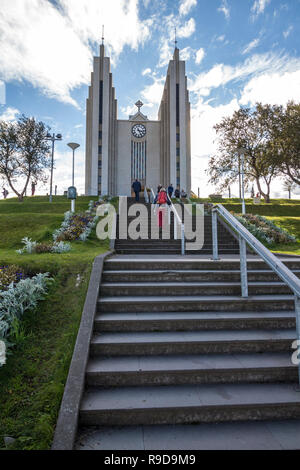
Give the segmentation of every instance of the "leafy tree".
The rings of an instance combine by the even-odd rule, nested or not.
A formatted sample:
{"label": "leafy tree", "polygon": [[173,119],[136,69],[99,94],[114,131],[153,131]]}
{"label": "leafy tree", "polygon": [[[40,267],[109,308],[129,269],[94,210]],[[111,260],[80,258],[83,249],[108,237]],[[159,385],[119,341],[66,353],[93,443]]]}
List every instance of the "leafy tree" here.
{"label": "leafy tree", "polygon": [[[10,122],[0,121],[0,175],[6,179],[13,192],[17,195],[20,202],[22,202],[25,193],[29,182],[31,178],[37,180],[45,182],[47,181],[45,170],[51,166],[50,151],[49,142],[45,139],[49,128],[43,122],[39,122],[32,118],[22,115],[17,122],[12,123]],[[16,183],[23,179],[24,185],[22,190],[17,190],[16,184]]]}
{"label": "leafy tree", "polygon": [[279,174],[278,164],[272,156],[275,148],[271,145],[273,128],[274,110],[270,105],[263,105],[257,102],[256,107],[252,112],[249,108],[241,108],[230,117],[226,117],[218,124],[214,126],[218,137],[218,152],[210,159],[208,173],[212,184],[219,185],[221,190],[227,187],[238,179],[241,163],[238,149],[244,149],[244,164],[245,188],[249,187],[249,183],[255,181],[259,191],[263,196],[266,202],[270,202],[270,187],[272,179]]}
{"label": "leafy tree", "polygon": [[276,160],[281,172],[290,180],[300,186],[300,104],[296,104],[292,101],[290,101],[285,108],[281,107],[277,107],[277,113],[275,125],[273,131],[274,143],[274,147],[276,147]]}

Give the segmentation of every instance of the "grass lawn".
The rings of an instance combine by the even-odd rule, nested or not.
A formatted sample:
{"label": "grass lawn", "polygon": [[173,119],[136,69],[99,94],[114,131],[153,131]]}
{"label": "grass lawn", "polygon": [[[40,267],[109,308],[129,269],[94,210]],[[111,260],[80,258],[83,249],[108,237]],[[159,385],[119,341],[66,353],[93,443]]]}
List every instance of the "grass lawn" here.
{"label": "grass lawn", "polygon": [[[8,358],[6,366],[0,368],[0,449],[4,448],[3,436],[18,438],[11,449],[50,449],[61,399],[77,334],[93,261],[95,256],[108,250],[108,241],[99,241],[94,234],[87,242],[72,242],[72,252],[61,254],[17,254],[16,249],[22,247],[21,240],[25,235],[37,241],[50,241],[54,230],[59,227],[63,219],[63,214],[70,208],[70,203],[65,197],[54,197],[54,201],[51,205],[46,197],[26,198],[23,204],[13,199],[0,202],[0,265],[17,264],[25,273],[50,272],[54,280],[46,299],[40,303],[36,311],[25,313],[13,352]],[[97,198],[87,197],[79,197],[76,202],[76,210],[87,210],[89,201]]]}
{"label": "grass lawn", "polygon": [[[260,205],[254,205],[251,199],[246,199],[246,213],[263,216],[273,221],[277,225],[286,230],[297,238],[297,244],[278,245],[272,246],[271,251],[277,253],[282,253],[292,255],[300,255],[300,199],[271,199],[271,203],[266,203],[262,200]],[[240,213],[242,212],[242,206],[239,199],[229,199],[223,198],[221,204],[229,211]],[[199,203],[212,202],[209,198],[195,198],[191,200]]]}

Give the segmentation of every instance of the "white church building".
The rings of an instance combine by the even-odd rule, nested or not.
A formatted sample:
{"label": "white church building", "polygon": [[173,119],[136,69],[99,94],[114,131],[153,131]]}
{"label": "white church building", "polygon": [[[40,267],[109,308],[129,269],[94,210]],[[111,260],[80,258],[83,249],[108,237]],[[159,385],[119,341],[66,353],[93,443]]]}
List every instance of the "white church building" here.
{"label": "white church building", "polygon": [[137,100],[137,112],[126,120],[118,119],[117,114],[117,104],[110,66],[110,58],[105,56],[105,51],[103,43],[100,47],[100,57],[94,57],[93,69],[86,108],[86,168],[85,189],[86,195],[119,195],[130,196],[132,183],[137,178],[144,187],[156,189],[159,183],[166,187],[171,183],[176,188],[183,189],[190,195],[191,185],[190,105],[185,72],[185,62],[180,59],[179,49],[175,47],[173,59],[169,63],[157,120],[150,120],[141,112],[142,102]]}

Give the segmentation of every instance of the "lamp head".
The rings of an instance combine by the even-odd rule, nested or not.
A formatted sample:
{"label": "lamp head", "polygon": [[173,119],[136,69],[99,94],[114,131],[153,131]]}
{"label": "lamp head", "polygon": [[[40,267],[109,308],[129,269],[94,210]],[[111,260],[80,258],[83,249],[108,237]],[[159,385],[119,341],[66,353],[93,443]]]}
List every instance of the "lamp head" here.
{"label": "lamp head", "polygon": [[56,137],[59,141],[60,140],[62,139],[62,135],[61,134],[57,134]]}
{"label": "lamp head", "polygon": [[76,148],[80,147],[80,145],[76,143],[68,143],[67,145],[73,150],[78,149]]}

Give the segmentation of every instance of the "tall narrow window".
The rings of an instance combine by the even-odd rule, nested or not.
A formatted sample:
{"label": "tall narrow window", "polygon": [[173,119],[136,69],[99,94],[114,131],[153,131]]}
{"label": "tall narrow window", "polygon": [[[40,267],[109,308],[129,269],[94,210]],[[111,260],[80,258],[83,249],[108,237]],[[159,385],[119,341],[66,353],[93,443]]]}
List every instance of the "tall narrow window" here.
{"label": "tall narrow window", "polygon": [[176,126],[180,127],[179,126],[179,84],[176,84]]}
{"label": "tall narrow window", "polygon": [[102,124],[103,120],[103,82],[101,79],[100,83],[99,94],[99,123]]}

